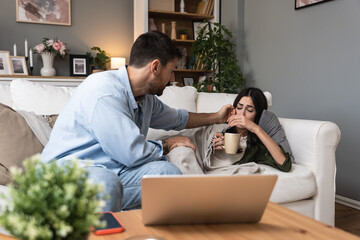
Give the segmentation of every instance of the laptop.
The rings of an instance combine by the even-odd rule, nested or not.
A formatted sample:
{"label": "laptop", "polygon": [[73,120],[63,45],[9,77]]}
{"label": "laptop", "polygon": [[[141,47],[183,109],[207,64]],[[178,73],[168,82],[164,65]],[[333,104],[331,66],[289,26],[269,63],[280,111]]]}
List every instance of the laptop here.
{"label": "laptop", "polygon": [[268,202],[277,179],[276,175],[217,176],[201,175],[164,175],[160,176],[145,176],[142,180],[142,218],[145,225],[197,224],[220,223],[255,223],[260,221]]}

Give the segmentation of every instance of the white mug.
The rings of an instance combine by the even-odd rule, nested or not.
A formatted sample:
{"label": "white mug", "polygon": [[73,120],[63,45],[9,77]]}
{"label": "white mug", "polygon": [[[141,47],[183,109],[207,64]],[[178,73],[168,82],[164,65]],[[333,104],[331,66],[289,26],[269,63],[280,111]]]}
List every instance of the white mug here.
{"label": "white mug", "polygon": [[240,134],[236,133],[225,133],[224,146],[225,144],[225,153],[230,154],[236,154],[238,150],[239,146],[240,136]]}

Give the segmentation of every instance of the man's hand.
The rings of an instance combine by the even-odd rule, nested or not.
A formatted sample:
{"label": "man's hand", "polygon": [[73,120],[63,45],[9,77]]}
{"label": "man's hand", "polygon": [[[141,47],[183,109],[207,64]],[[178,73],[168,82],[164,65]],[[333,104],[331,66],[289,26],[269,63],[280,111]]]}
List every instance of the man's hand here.
{"label": "man's hand", "polygon": [[189,138],[180,136],[175,136],[177,137],[172,137],[165,139],[162,140],[163,148],[163,155],[165,155],[169,153],[172,149],[179,146],[183,146],[191,148],[195,153],[196,151],[196,147],[192,141]]}
{"label": "man's hand", "polygon": [[225,123],[230,116],[233,109],[234,109],[232,105],[231,104],[227,104],[222,107],[218,112],[214,113],[193,113],[189,112],[189,117],[188,122],[186,126],[187,130],[189,128],[193,128],[214,124]]}
{"label": "man's hand", "polygon": [[234,109],[234,107],[230,104],[229,104],[222,106],[222,107],[217,113],[219,116],[220,122],[217,123],[223,123],[227,122],[228,118],[230,117],[232,112]]}

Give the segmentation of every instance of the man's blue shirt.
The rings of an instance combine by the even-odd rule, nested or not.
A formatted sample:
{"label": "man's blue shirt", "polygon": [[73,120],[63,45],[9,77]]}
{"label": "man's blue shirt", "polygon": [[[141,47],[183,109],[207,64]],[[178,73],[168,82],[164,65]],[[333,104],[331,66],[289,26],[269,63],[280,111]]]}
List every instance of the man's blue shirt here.
{"label": "man's blue shirt", "polygon": [[122,168],[138,166],[151,161],[165,160],[161,141],[145,140],[149,127],[167,130],[181,130],[185,128],[189,117],[187,111],[174,109],[163,103],[154,95],[144,95],[137,103],[132,93],[126,66],[118,70],[101,72],[91,75],[75,90],[70,100],[57,119],[49,141],[42,153],[42,159],[45,163],[57,158],[59,162],[74,158],[91,159],[90,164],[102,166],[112,170],[118,174]]}

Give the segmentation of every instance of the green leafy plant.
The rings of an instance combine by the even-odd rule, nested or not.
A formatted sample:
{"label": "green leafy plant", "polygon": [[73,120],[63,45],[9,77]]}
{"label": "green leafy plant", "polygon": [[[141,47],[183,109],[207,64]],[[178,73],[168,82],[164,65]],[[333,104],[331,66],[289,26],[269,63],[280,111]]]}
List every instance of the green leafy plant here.
{"label": "green leafy plant", "polygon": [[198,91],[208,91],[209,87],[215,87],[215,92],[237,93],[240,88],[244,86],[245,80],[241,72],[241,70],[238,64],[234,49],[234,45],[230,40],[232,37],[232,33],[224,26],[218,23],[212,23],[208,21],[204,21],[204,26],[199,31],[196,39],[191,48],[191,53],[195,61],[192,63],[196,66],[203,66],[203,69],[207,71],[209,76],[205,81],[197,85]]}
{"label": "green leafy plant", "polygon": [[94,185],[88,178],[88,172],[82,168],[78,167],[77,160],[70,161],[66,164],[58,166],[55,161],[48,163],[42,163],[40,160],[40,155],[36,155],[24,161],[24,170],[15,167],[11,169],[13,181],[9,186],[9,196],[2,196],[10,204],[2,210],[0,216],[0,224],[8,230],[14,236],[20,239],[38,240],[47,239],[82,239],[88,235],[91,226],[98,226],[102,224],[99,221],[101,207],[104,206],[104,201],[99,198],[98,195],[103,188],[99,185]]}
{"label": "green leafy plant", "polygon": [[180,36],[181,34],[185,34],[186,35],[188,30],[186,29],[180,29],[179,32]]}
{"label": "green leafy plant", "polygon": [[110,58],[106,52],[99,47],[92,47],[91,50],[96,51],[95,58],[90,51],[86,53],[88,55],[89,59],[89,64],[101,69],[106,69],[106,64],[110,62]]}

